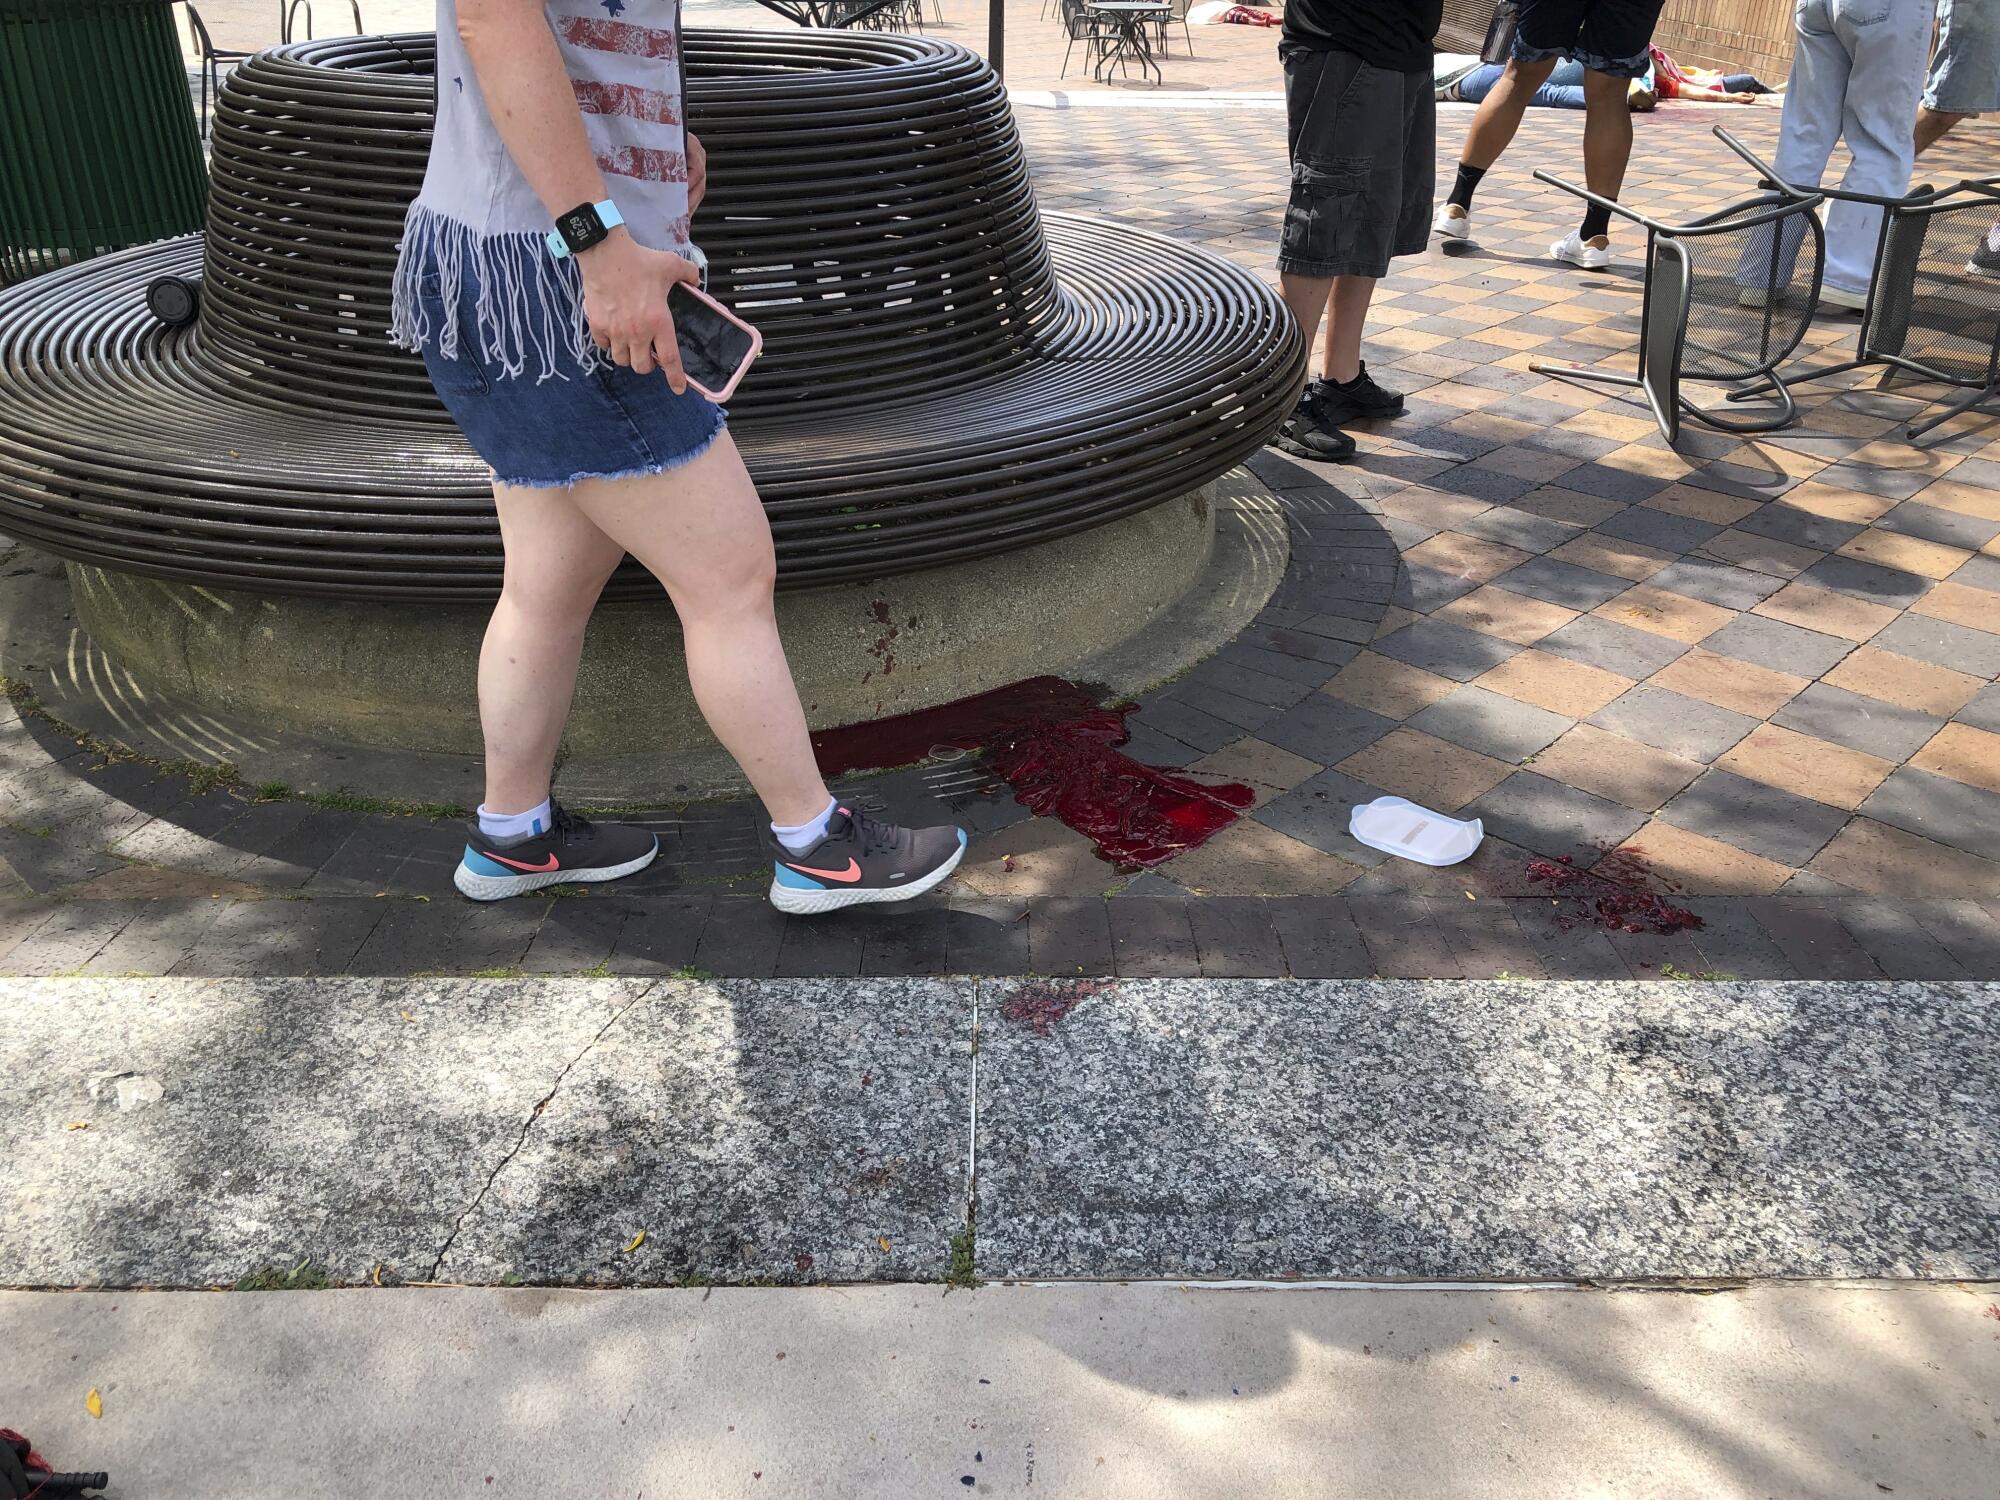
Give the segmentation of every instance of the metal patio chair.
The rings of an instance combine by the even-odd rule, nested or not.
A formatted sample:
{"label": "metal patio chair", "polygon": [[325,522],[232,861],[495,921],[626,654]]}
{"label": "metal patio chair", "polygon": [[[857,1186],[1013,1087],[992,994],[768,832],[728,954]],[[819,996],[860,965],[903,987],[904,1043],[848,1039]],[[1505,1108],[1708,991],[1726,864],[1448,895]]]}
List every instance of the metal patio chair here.
{"label": "metal patio chair", "polygon": [[[1675,442],[1683,415],[1725,431],[1749,433],[1777,430],[1796,420],[1797,406],[1778,368],[1801,344],[1817,304],[1824,257],[1823,231],[1816,211],[1822,197],[1777,184],[1763,163],[1727,131],[1717,126],[1715,134],[1773,184],[1769,189],[1685,224],[1669,225],[1540,170],[1534,176],[1645,228],[1647,243],[1637,373],[1533,363],[1529,368],[1549,376],[1641,390],[1666,441]],[[1770,410],[1731,413],[1726,407],[1701,406],[1681,393],[1684,380],[1750,386],[1732,395],[1772,397]]]}
{"label": "metal patio chair", "polygon": [[1964,180],[1945,188],[1922,186],[1900,198],[1886,198],[1835,189],[1820,189],[1822,197],[1882,208],[1883,213],[1874,272],[1853,359],[1806,372],[1800,380],[1815,381],[1878,365],[1883,367],[1882,388],[1903,374],[1957,388],[1963,393],[1943,402],[1938,412],[1904,427],[1904,438],[1912,441],[1958,415],[2000,397],[2000,263],[2000,177]]}
{"label": "metal patio chair", "polygon": [[1160,18],[1157,23],[1160,56],[1170,56],[1169,33],[1171,25],[1179,24],[1183,30],[1190,60],[1195,57],[1188,14],[1194,0],[1166,0],[1168,14]]}
{"label": "metal patio chair", "polygon": [[254,55],[251,51],[216,47],[202,16],[191,2],[185,8],[191,45],[197,55],[201,83],[200,106],[200,130],[203,140],[208,137],[210,126],[211,100],[219,96],[222,68],[245,61]]}
{"label": "metal patio chair", "polygon": [[[310,40],[314,39],[313,22],[314,0],[281,0],[280,33],[281,43],[289,43],[295,40]],[[365,31],[358,0],[346,0],[354,25],[355,35],[362,35]],[[302,39],[296,31],[296,22],[301,11],[304,16],[305,28]],[[337,5],[339,0],[331,0]]]}
{"label": "metal patio chair", "polygon": [[1065,78],[1075,45],[1082,41],[1086,47],[1086,58],[1094,67],[1111,35],[1111,29],[1105,19],[1091,13],[1085,0],[1056,0],[1059,15],[1067,36],[1067,45],[1058,78]]}

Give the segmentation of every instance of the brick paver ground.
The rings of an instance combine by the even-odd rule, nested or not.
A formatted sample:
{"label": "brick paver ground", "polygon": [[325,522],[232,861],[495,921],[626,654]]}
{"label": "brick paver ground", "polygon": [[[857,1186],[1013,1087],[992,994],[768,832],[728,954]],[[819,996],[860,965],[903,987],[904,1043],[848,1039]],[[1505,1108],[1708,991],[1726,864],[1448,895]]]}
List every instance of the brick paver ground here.
{"label": "brick paver ground", "polygon": [[[1575,204],[1527,176],[1537,164],[1576,171],[1580,116],[1538,112],[1480,194],[1478,250],[1402,261],[1379,292],[1367,357],[1378,377],[1410,394],[1408,415],[1364,428],[1359,463],[1324,467],[1265,453],[1235,490],[1278,496],[1290,516],[1292,566],[1267,610],[1220,656],[1144,702],[1133,747],[1142,758],[1251,782],[1260,804],[1208,845],[1138,878],[1110,870],[1065,826],[1029,816],[964,768],[915,768],[848,789],[892,813],[948,805],[981,834],[954,889],[922,911],[828,923],[786,923],[760,901],[754,812],[740,801],[659,813],[668,850],[654,871],[616,892],[474,910],[449,891],[457,826],[247,796],[88,754],[47,725],[0,710],[0,972],[658,971],[689,964],[718,973],[1074,972],[1452,976],[1493,974],[1992,977],[2000,964],[2000,419],[1968,416],[1918,450],[1895,435],[1931,392],[1864,381],[1804,388],[1798,427],[1754,441],[1691,426],[1671,450],[1635,401],[1532,373],[1530,360],[1630,362],[1640,293],[1630,236],[1613,271],[1587,276],[1545,259]],[[1185,107],[1020,108],[1044,208],[1104,213],[1267,269],[1285,204],[1282,114]],[[1692,217],[1746,191],[1747,172],[1706,130],[1720,118],[1768,151],[1775,112],[1667,107],[1641,122],[1627,198],[1669,218]],[[1683,894],[1707,925],[1672,939],[1570,926],[1524,871],[1538,855],[1587,864],[1618,848]],[[1349,806],[1384,792],[1486,821],[1487,843],[1465,866],[1432,872],[1365,851],[1345,835]],[[1273,37],[1208,31],[1170,87],[1276,88]],[[1049,86],[1061,38],[1022,2],[1009,75],[1017,90]],[[1976,126],[1925,160],[1933,179],[1995,169],[2000,132]],[[1832,313],[1809,336],[1822,364],[1853,344],[1855,319]],[[938,34],[978,40],[977,10],[954,2]],[[1467,115],[1442,116],[1441,166],[1455,155]]]}

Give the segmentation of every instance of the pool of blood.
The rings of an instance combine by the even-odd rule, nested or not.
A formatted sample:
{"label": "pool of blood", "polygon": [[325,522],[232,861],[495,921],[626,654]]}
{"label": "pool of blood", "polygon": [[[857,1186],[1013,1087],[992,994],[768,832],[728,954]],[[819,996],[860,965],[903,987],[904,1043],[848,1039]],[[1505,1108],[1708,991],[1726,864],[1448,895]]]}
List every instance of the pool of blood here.
{"label": "pool of blood", "polygon": [[1233,783],[1210,785],[1141,764],[1118,750],[1130,739],[1127,721],[1137,705],[1101,706],[1088,688],[1046,675],[927,710],[815,734],[813,742],[822,773],[829,777],[914,763],[946,748],[983,752],[995,773],[1011,787],[1020,803],[1038,815],[1055,817],[1092,840],[1101,858],[1123,869],[1152,868],[1202,843],[1233,822],[1255,798],[1251,788]]}
{"label": "pool of blood", "polygon": [[1555,920],[1564,931],[1587,925],[1634,934],[1649,932],[1662,935],[1701,929],[1705,924],[1698,914],[1679,906],[1651,886],[1658,884],[1675,888],[1646,864],[1642,850],[1633,845],[1609,849],[1591,870],[1576,869],[1569,857],[1531,860],[1524,871],[1529,882],[1544,886],[1562,906]]}

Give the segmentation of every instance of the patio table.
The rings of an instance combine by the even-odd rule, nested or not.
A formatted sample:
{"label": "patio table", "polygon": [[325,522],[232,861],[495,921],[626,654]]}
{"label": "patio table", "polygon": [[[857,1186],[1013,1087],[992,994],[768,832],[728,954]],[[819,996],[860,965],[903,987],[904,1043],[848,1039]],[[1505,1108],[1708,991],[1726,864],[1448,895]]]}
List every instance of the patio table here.
{"label": "patio table", "polygon": [[1149,69],[1157,80],[1163,82],[1163,75],[1152,52],[1149,29],[1171,13],[1169,6],[1157,0],[1088,0],[1086,11],[1090,16],[1108,21],[1114,30],[1111,44],[1101,49],[1093,74],[1102,83],[1114,63],[1122,67],[1127,56],[1140,61],[1143,75]]}

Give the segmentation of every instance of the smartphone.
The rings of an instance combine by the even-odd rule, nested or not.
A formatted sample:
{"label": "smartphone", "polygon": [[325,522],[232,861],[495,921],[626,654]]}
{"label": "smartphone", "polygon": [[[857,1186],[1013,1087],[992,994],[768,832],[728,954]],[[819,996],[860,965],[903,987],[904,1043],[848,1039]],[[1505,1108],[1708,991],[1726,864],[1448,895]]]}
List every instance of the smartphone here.
{"label": "smartphone", "polygon": [[763,347],[761,334],[706,292],[690,284],[677,281],[670,289],[667,306],[674,320],[682,366],[691,387],[718,404],[728,400]]}

